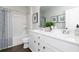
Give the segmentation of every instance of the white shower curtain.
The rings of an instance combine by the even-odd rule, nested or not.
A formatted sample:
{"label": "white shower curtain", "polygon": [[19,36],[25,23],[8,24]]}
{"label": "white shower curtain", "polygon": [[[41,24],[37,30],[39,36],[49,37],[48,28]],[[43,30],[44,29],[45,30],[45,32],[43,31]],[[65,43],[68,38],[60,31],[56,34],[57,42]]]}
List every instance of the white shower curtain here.
{"label": "white shower curtain", "polygon": [[9,10],[2,8],[0,8],[0,49],[4,49],[10,47],[8,46],[12,46],[12,27],[11,18],[11,14]]}

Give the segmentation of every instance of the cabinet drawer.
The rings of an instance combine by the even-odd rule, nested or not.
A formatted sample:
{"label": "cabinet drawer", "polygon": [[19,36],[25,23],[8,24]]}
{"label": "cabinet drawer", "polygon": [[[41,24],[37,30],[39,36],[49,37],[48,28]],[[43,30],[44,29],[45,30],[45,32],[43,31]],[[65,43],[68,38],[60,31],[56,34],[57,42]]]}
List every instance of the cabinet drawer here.
{"label": "cabinet drawer", "polygon": [[61,51],[70,52],[74,52],[79,51],[79,45],[74,44],[69,42],[64,41],[60,39],[52,38],[54,37],[49,37],[42,35],[41,34],[42,39],[46,41],[46,42],[52,46],[56,47],[58,49]]}
{"label": "cabinet drawer", "polygon": [[39,40],[41,41],[40,48],[42,52],[58,52],[61,51],[56,48],[57,47],[52,46],[49,44],[44,40]]}

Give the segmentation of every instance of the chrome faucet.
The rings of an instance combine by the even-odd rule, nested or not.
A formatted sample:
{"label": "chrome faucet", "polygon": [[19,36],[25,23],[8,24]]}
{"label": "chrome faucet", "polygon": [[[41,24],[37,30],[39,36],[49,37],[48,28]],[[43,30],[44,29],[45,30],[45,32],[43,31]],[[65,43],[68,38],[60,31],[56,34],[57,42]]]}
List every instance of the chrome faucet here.
{"label": "chrome faucet", "polygon": [[63,34],[69,34],[69,32],[68,28],[66,28],[63,30]]}

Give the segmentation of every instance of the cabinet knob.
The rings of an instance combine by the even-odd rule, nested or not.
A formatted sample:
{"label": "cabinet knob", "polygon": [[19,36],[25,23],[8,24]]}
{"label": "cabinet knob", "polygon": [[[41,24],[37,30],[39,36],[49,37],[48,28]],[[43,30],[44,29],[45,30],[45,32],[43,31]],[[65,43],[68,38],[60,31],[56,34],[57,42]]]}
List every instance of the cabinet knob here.
{"label": "cabinet knob", "polygon": [[40,43],[37,44],[40,45]]}
{"label": "cabinet knob", "polygon": [[40,51],[39,47],[38,50],[39,51]]}
{"label": "cabinet knob", "polygon": [[46,49],[45,45],[44,47],[43,45],[43,49]]}
{"label": "cabinet knob", "polygon": [[36,43],[36,41],[33,42]]}

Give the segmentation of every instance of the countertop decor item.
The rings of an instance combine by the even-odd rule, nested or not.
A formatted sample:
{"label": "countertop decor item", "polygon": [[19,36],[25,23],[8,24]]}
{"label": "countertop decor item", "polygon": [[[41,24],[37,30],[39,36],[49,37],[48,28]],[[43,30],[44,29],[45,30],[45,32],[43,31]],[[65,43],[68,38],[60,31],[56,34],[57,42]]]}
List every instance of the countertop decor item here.
{"label": "countertop decor item", "polygon": [[55,25],[55,23],[50,21],[47,21],[45,25],[46,31],[51,31],[52,29],[51,25],[52,26],[54,27]]}

